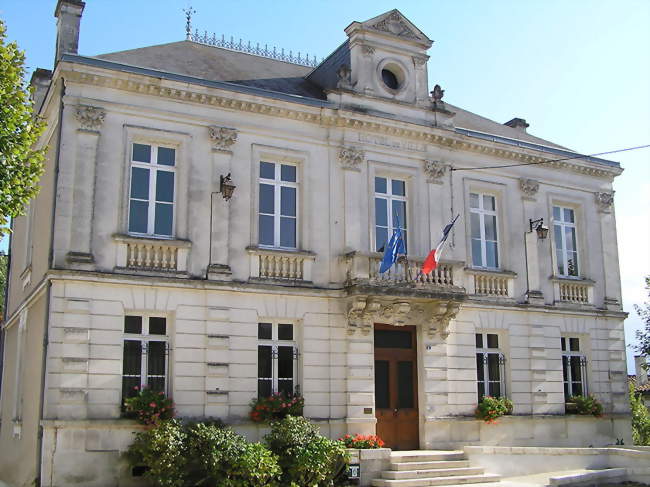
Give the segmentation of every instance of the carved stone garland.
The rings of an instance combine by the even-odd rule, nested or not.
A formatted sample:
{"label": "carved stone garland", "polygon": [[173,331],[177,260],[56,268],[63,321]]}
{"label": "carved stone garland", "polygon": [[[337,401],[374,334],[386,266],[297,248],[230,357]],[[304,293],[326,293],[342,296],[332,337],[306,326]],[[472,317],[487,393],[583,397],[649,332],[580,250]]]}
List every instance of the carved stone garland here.
{"label": "carved stone garland", "polygon": [[77,105],[75,111],[75,118],[79,121],[82,130],[84,130],[96,132],[100,130],[104,121],[106,113],[102,108],[88,105]]}
{"label": "carved stone garland", "polygon": [[358,149],[349,147],[345,149],[345,147],[340,149],[338,156],[340,162],[343,168],[344,169],[360,171],[360,167],[364,160],[365,154],[363,150]]}
{"label": "carved stone garland", "polygon": [[609,193],[603,192],[596,192],[595,195],[595,200],[599,208],[599,211],[605,213],[609,213],[614,202],[614,192]]}
{"label": "carved stone garland", "polygon": [[397,36],[412,39],[419,39],[418,35],[414,32],[409,27],[398,13],[394,12],[392,14],[371,26],[371,28],[382,32],[387,32]]}
{"label": "carved stone garland", "polygon": [[442,178],[446,173],[450,166],[440,161],[428,160],[424,160],[424,170],[427,176],[427,182],[437,184],[443,184]]}
{"label": "carved stone garland", "polygon": [[209,131],[209,136],[213,143],[213,148],[217,150],[221,150],[225,151],[230,150],[230,147],[236,142],[237,138],[237,130],[230,128],[215,126],[208,127]]}
{"label": "carved stone garland", "polygon": [[395,300],[391,301],[374,299],[369,297],[361,296],[355,298],[351,301],[347,315],[348,321],[348,334],[354,334],[357,330],[366,335],[372,331],[374,323],[382,323],[396,326],[415,325],[426,326],[428,337],[433,337],[437,331],[445,339],[448,335],[448,329],[450,321],[455,318],[460,309],[460,303],[455,301],[436,301],[432,303],[420,303],[412,304],[406,301]]}
{"label": "carved stone garland", "polygon": [[520,178],[519,185],[521,190],[524,194],[524,198],[529,199],[534,199],[539,189],[539,183],[537,180],[525,178]]}

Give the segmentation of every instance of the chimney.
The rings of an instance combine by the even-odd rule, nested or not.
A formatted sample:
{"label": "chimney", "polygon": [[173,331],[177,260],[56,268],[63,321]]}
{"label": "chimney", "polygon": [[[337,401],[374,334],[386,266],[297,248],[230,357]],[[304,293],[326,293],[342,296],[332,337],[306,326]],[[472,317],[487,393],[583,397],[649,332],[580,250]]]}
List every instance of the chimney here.
{"label": "chimney", "polygon": [[647,367],[647,356],[635,356],[635,362],[636,384],[637,386],[644,385],[648,383],[648,373]]}
{"label": "chimney", "polygon": [[32,98],[34,102],[34,114],[38,114],[47,93],[51,81],[52,71],[46,69],[38,68],[33,72],[30,82],[30,84],[33,88]]}
{"label": "chimney", "polygon": [[530,127],[529,126],[525,119],[519,118],[514,118],[509,121],[503,124],[505,125],[513,128],[517,130],[522,132],[526,132],[526,128]]}
{"label": "chimney", "polygon": [[79,33],[81,16],[85,6],[84,2],[80,0],[58,0],[55,10],[54,15],[57,20],[57,35],[55,59],[55,66],[61,58],[64,53],[77,54],[78,50]]}

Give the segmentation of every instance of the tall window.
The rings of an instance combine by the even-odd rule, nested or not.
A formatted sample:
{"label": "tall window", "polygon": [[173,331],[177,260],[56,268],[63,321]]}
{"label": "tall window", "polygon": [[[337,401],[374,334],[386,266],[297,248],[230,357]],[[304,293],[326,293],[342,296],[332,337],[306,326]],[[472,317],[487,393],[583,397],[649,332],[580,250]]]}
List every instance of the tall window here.
{"label": "tall window", "polygon": [[580,339],[576,337],[561,337],[562,361],[565,400],[568,400],[571,396],[587,394],[586,368],[587,362],[586,357],[581,349]]}
{"label": "tall window", "polygon": [[501,351],[499,345],[499,337],[497,334],[485,333],[479,333],[475,334],[476,346],[477,386],[479,402],[483,396],[501,397],[506,395],[505,384],[505,356]]}
{"label": "tall window", "polygon": [[260,162],[259,185],[259,244],[263,246],[280,248],[293,249],[297,248],[297,194],[298,190],[297,177],[297,169],[296,165],[265,162]]}
{"label": "tall window", "polygon": [[265,322],[258,324],[258,397],[268,397],[273,393],[282,392],[288,395],[298,392],[297,377],[297,367],[298,351],[295,340],[295,332],[294,325],[290,323]]}
{"label": "tall window", "polygon": [[497,224],[496,198],[492,195],[477,193],[470,193],[470,214],[471,236],[472,262],[474,267],[479,267],[495,269],[499,267],[498,247]]}
{"label": "tall window", "polygon": [[554,230],[557,271],[560,276],[579,276],[575,213],[573,209],[557,206],[553,207]]}
{"label": "tall window", "polygon": [[168,343],[166,318],[162,317],[127,315],[124,320],[123,366],[122,383],[122,394],[123,398],[132,396],[137,392],[136,387],[140,388],[146,386],[156,391],[167,392]]}
{"label": "tall window", "polygon": [[174,220],[175,178],[175,162],[176,152],[174,148],[143,144],[133,142],[131,154],[131,178],[128,227],[129,233],[154,236],[167,237],[173,236]]}
{"label": "tall window", "polygon": [[407,243],[406,184],[404,180],[395,179],[384,177],[375,177],[375,250],[379,252],[383,251],[393,233],[394,229],[399,225],[402,231],[405,247],[407,250]]}

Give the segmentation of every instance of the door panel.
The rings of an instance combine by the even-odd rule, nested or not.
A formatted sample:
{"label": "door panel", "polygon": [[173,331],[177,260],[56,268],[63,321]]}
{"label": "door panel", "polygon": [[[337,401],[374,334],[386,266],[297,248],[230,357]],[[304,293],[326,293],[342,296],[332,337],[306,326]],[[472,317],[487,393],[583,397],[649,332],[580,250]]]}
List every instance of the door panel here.
{"label": "door panel", "polygon": [[417,449],[419,445],[419,422],[417,392],[417,361],[415,327],[410,326],[398,328],[386,325],[375,324],[375,405],[377,421],[377,433],[384,441],[388,447],[397,450]]}

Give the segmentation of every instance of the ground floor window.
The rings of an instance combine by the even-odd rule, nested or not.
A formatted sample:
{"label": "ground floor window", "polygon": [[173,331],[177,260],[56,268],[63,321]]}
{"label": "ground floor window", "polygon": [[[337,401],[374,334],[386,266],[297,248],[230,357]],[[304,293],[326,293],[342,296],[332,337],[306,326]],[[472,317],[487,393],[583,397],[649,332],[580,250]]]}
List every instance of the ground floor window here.
{"label": "ground floor window", "polygon": [[300,391],[297,379],[297,373],[298,349],[296,344],[295,327],[292,323],[270,321],[258,323],[258,397],[267,397],[274,393],[282,392],[289,396]]}
{"label": "ground floor window", "polygon": [[587,387],[586,372],[587,360],[583,350],[581,350],[581,340],[577,337],[561,337],[562,363],[565,401],[568,401],[570,397],[578,395],[588,395]]}
{"label": "ground floor window", "polygon": [[476,346],[477,389],[479,402],[483,396],[506,397],[505,378],[505,357],[499,346],[499,335],[490,333],[479,333],[475,334]]}
{"label": "ground floor window", "polygon": [[167,392],[168,349],[167,322],[165,317],[133,315],[126,315],[124,319],[122,394],[123,398],[131,397],[137,392],[137,388],[148,387],[156,391]]}

